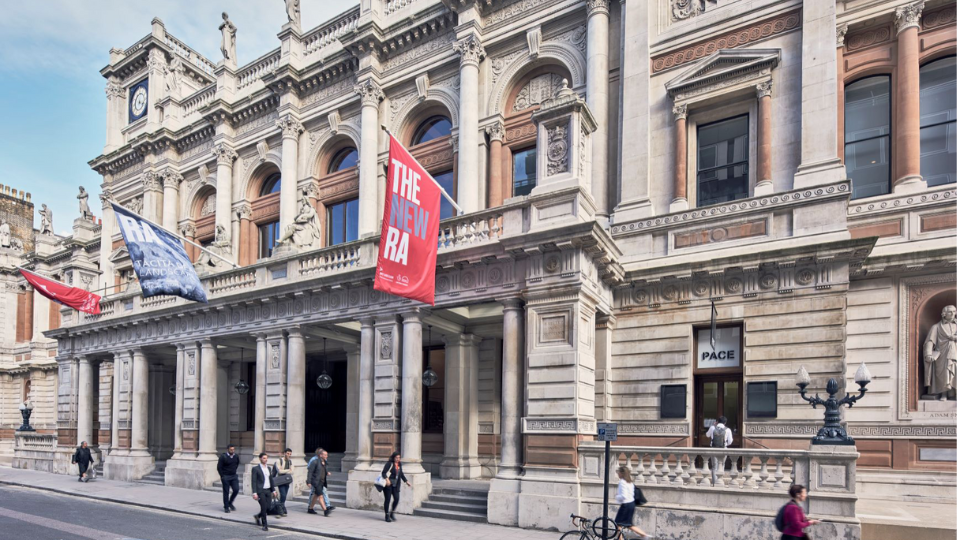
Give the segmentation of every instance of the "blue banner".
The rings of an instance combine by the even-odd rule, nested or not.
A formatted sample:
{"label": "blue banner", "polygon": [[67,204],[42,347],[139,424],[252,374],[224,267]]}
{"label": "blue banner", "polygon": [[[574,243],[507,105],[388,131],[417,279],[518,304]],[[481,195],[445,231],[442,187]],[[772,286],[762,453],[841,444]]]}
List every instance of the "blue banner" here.
{"label": "blue banner", "polygon": [[111,203],[120,229],[135,271],[142,289],[142,296],[146,298],[158,295],[172,295],[199,302],[207,303],[207,298],[200,280],[184,248],[181,240],[172,234],[154,225],[115,203]]}

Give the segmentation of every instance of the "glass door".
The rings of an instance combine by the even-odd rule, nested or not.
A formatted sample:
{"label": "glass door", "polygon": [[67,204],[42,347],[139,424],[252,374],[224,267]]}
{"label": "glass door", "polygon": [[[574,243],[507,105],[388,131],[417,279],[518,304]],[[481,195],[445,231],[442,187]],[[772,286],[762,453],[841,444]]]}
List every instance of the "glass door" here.
{"label": "glass door", "polygon": [[727,418],[727,426],[733,431],[733,447],[742,447],[741,405],[742,401],[742,383],[740,375],[718,375],[716,376],[698,376],[696,382],[696,437],[695,444],[700,447],[710,447],[710,441],[707,437],[708,430],[717,420],[721,415]]}

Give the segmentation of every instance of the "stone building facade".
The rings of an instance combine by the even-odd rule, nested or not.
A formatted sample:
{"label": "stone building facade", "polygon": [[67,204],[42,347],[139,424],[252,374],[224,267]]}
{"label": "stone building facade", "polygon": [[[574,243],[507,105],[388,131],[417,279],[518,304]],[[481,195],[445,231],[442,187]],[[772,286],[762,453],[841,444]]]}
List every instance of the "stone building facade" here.
{"label": "stone building facade", "polygon": [[[707,428],[724,414],[734,432],[736,486],[781,486],[782,465],[831,503],[838,535],[860,530],[852,511],[857,485],[883,485],[906,494],[945,496],[925,486],[947,483],[956,463],[956,395],[927,393],[923,341],[945,305],[956,305],[956,104],[956,4],[938,1],[608,0],[363,0],[359,6],[311,30],[292,19],[278,34],[281,46],[240,67],[227,44],[223,61],[209,61],[153,21],[151,33],[127,50],[114,49],[101,73],[107,80],[107,136],[103,153],[89,164],[104,176],[103,231],[93,255],[107,293],[98,317],[62,310],[62,326],[45,334],[57,341],[59,446],[96,439],[108,477],[135,480],[164,462],[166,484],[199,488],[214,482],[217,451],[234,442],[245,459],[290,447],[299,458],[321,445],[342,456],[350,507],[376,507],[372,481],[385,457],[399,449],[414,487],[401,511],[417,508],[438,478],[489,478],[488,520],[529,527],[564,527],[569,513],[597,504],[596,422],[618,422],[622,454],[647,478],[677,467],[668,480],[692,498],[701,487]],[[465,211],[443,208],[434,307],[389,297],[372,289],[386,174],[386,130],[398,137]],[[169,297],[141,298],[107,200],[114,200],[236,262],[235,269],[187,249],[198,262],[210,302],[204,306]],[[848,392],[861,362],[874,374],[865,398],[843,416],[860,454],[829,466],[808,445],[823,417],[800,398],[793,380],[803,366],[821,394],[832,377]],[[275,245],[307,205],[315,211],[321,236],[295,245]],[[437,371],[438,384],[424,387],[422,373]],[[779,504],[771,498],[755,507],[769,513]],[[329,389],[317,386],[322,374],[333,378]]]}

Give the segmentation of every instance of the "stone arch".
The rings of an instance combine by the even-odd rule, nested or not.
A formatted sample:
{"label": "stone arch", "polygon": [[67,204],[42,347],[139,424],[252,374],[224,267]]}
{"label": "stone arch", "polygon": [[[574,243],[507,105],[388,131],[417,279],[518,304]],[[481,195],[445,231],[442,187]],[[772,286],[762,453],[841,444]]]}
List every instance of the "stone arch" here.
{"label": "stone arch", "polygon": [[248,169],[244,171],[241,179],[239,192],[241,200],[250,201],[255,200],[259,195],[259,186],[270,174],[281,171],[281,162],[279,150],[270,150],[266,155],[264,161],[256,165],[251,165]]}
{"label": "stone arch", "polygon": [[488,103],[486,115],[505,114],[505,109],[508,91],[519,83],[528,72],[540,67],[551,65],[558,65],[571,74],[570,88],[576,90],[584,86],[586,70],[585,61],[582,53],[574,46],[564,43],[553,42],[542,45],[536,59],[530,61],[528,56],[521,55],[508,66],[493,88]]}
{"label": "stone arch", "polygon": [[424,119],[423,112],[432,109],[444,109],[451,123],[451,131],[456,132],[459,128],[459,96],[452,90],[448,88],[429,88],[424,98],[420,99],[416,97],[407,100],[396,113],[393,123],[390,128],[395,135],[405,134],[417,124]]}
{"label": "stone arch", "polygon": [[361,137],[359,126],[352,122],[343,122],[339,124],[336,133],[328,129],[323,130],[310,152],[308,159],[309,174],[316,179],[324,176],[328,173],[321,167],[331,151],[347,144],[351,144],[359,150]]}
{"label": "stone arch", "polygon": [[202,217],[201,212],[203,206],[209,197],[216,197],[216,188],[209,184],[200,184],[194,191],[190,197],[186,215],[190,220],[196,220]]}

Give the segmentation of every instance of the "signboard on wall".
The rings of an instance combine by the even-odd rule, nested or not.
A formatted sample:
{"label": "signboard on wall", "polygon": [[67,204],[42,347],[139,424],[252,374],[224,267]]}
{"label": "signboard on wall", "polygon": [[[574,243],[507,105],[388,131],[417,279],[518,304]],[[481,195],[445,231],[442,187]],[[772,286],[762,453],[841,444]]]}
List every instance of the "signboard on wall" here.
{"label": "signboard on wall", "polygon": [[715,335],[716,345],[712,348],[710,340],[710,329],[706,328],[697,330],[698,347],[697,352],[697,369],[740,368],[742,351],[741,344],[741,326],[733,327],[721,327],[716,329]]}

